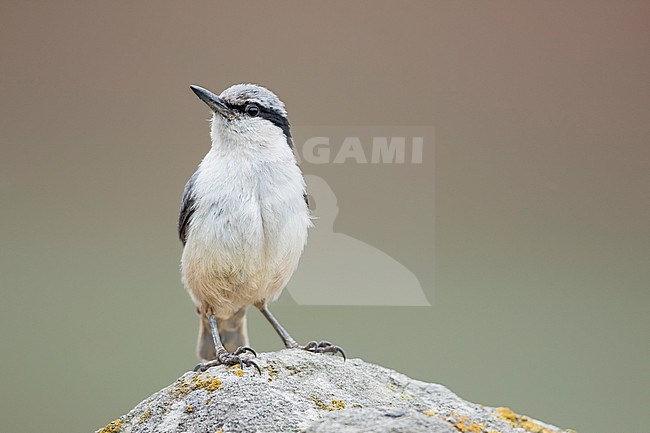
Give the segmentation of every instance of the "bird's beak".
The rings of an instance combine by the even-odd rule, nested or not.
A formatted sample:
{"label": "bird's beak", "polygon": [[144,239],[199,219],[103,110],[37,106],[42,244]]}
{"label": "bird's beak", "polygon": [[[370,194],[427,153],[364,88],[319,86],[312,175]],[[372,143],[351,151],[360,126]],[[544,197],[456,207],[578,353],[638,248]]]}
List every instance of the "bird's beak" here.
{"label": "bird's beak", "polygon": [[208,90],[196,85],[191,85],[190,87],[193,92],[216,113],[221,115],[226,118],[230,119],[234,117],[234,113],[231,109],[227,107],[223,100],[217,95],[213,93]]}

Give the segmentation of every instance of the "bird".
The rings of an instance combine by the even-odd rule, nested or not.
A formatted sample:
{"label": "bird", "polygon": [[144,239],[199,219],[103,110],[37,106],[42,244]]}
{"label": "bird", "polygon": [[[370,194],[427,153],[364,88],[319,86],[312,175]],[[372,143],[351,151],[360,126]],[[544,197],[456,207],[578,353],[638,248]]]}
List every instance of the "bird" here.
{"label": "bird", "polygon": [[270,89],[254,84],[235,84],[218,95],[198,85],[189,86],[195,95],[211,109],[210,149],[184,187],[178,223],[178,234],[183,246],[181,261],[181,280],[192,300],[200,317],[196,353],[201,362],[194,368],[198,372],[220,364],[254,367],[262,374],[258,364],[253,358],[258,355],[249,345],[246,320],[247,307],[255,306],[273,327],[287,348],[296,348],[316,353],[345,354],[342,348],[327,341],[311,341],[301,346],[281,325],[267,305],[278,298],[296,268],[307,241],[309,228],[313,226],[304,177],[295,156],[289,121],[284,103]]}

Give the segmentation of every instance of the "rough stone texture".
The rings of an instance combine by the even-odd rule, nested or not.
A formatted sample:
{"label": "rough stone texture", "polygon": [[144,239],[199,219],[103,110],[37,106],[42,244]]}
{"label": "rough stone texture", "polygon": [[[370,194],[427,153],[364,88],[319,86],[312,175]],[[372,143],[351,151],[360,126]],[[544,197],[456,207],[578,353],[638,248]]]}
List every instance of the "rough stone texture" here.
{"label": "rough stone texture", "polygon": [[356,359],[344,361],[339,357],[310,353],[300,350],[284,350],[274,353],[260,354],[258,361],[262,369],[262,377],[253,369],[214,367],[203,373],[188,372],[171,385],[148,398],[128,413],[99,430],[100,433],[165,433],[180,432],[203,433],[268,432],[350,433],[388,432],[471,433],[516,433],[529,432],[540,433],[563,432],[559,429],[514,413],[506,408],[492,408],[464,401],[443,386],[414,380],[400,373]]}

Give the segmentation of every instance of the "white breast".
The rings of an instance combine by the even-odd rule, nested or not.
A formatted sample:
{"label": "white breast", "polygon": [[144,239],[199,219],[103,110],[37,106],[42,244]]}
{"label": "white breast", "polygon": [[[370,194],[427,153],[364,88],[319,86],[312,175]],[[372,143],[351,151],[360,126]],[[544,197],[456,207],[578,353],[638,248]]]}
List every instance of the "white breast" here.
{"label": "white breast", "polygon": [[215,142],[212,148],[201,163],[194,187],[196,202],[182,259],[182,271],[184,284],[198,307],[212,310],[216,315],[226,317],[244,305],[273,299],[278,296],[295,269],[307,239],[307,229],[311,224],[307,207],[303,197],[305,187],[303,177],[284,136],[277,136],[274,140],[256,143]]}

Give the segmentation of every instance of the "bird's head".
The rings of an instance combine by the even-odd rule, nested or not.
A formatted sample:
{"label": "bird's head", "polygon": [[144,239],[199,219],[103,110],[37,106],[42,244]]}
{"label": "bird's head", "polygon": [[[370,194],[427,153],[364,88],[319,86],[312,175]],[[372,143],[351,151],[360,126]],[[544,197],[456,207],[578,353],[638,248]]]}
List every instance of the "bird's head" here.
{"label": "bird's head", "polygon": [[193,92],[213,111],[211,136],[214,142],[233,141],[237,142],[246,141],[250,143],[267,142],[285,138],[292,148],[290,128],[285,107],[282,101],[271,91],[263,87],[252,84],[238,84],[224,90],[219,96],[206,89],[194,85],[190,86]]}

